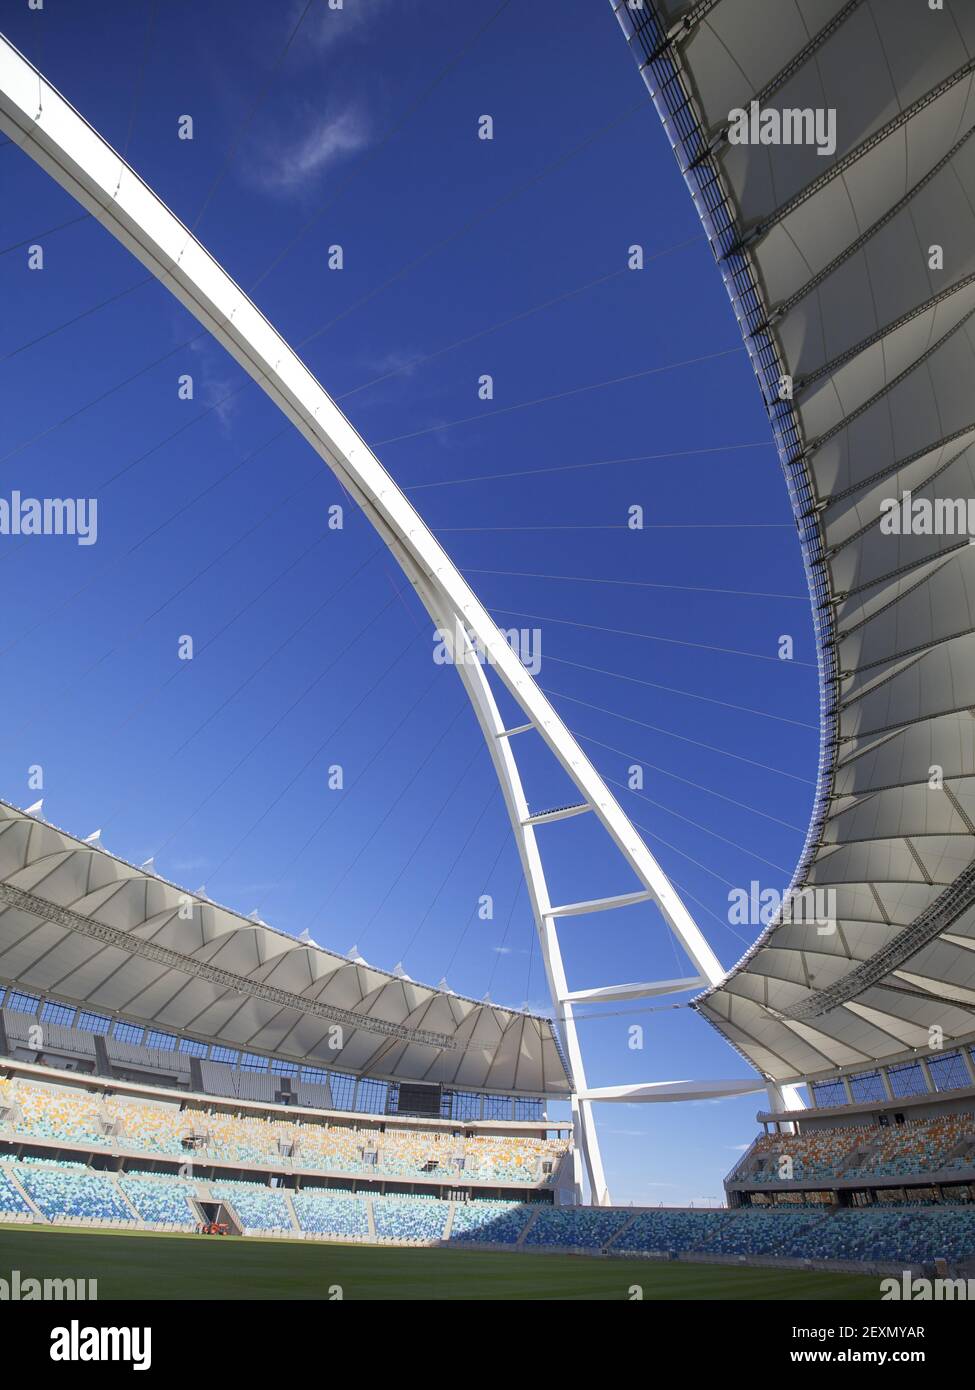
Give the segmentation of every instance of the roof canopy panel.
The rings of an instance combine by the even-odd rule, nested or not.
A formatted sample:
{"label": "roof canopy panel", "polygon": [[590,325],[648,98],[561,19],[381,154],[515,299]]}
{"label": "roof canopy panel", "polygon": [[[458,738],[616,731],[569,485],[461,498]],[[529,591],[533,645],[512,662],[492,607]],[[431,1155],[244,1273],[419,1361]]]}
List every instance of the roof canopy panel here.
{"label": "roof canopy panel", "polygon": [[[796,511],[816,617],[824,719],[817,807],[793,888],[815,887],[832,909],[828,936],[813,922],[776,920],[726,979],[696,1005],[755,1066],[776,1081],[795,1080],[928,1047],[930,1028],[943,1028],[946,1043],[975,1033],[975,952],[968,949],[975,882],[975,553],[969,542],[968,502],[975,497],[975,84],[975,6],[954,4],[937,11],[913,0],[693,0],[630,6],[612,0],[699,208],[738,315],[775,432]],[[753,104],[814,138],[798,143],[741,141],[736,107],[749,112]],[[792,400],[779,396],[782,377],[792,379]]]}
{"label": "roof canopy panel", "polygon": [[198,897],[0,801],[0,978],[81,1006],[208,1041],[391,1080],[421,1080],[535,1095],[568,1095],[572,1086],[549,1019],[465,998],[407,980],[300,940]]}

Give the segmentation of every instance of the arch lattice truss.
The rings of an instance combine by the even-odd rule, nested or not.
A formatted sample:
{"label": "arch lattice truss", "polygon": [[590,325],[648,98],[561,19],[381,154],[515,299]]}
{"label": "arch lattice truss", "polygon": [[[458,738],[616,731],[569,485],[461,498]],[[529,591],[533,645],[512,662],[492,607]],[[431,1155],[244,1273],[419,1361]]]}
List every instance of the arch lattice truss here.
{"label": "arch lattice truss", "polygon": [[[739,1051],[776,1082],[831,1075],[923,1052],[936,1043],[971,1039],[975,1010],[975,556],[965,516],[975,489],[975,5],[959,0],[700,0],[611,0],[697,204],[753,362],[778,443],[802,541],[817,630],[821,682],[822,736],[817,806],[793,885],[833,895],[836,931],[777,920],[724,981],[693,1002]],[[740,116],[762,111],[823,113],[824,146],[740,143]],[[782,399],[784,378],[792,380],[792,399]]]}
{"label": "arch lattice truss", "polygon": [[[572,1075],[577,1194],[584,1193],[582,1165],[592,1201],[605,1204],[608,1198],[592,1115],[592,1100],[659,1098],[660,1087],[605,1088],[589,1093],[574,1015],[575,1004],[653,995],[715,984],[723,975],[719,962],[656,861],[597,772],[417,512],[307,367],[217,262],[124,161],[9,42],[0,39],[0,128],[137,257],[235,358],[307,440],[357,502],[401,566],[434,621],[456,645],[455,662],[486,739],[518,844],[560,1033]],[[529,813],[513,746],[527,732],[535,730],[578,789],[578,811],[594,814],[617,849],[628,891],[610,898],[563,904],[550,901],[535,829],[541,820],[558,820],[561,812],[539,817]],[[644,900],[653,902],[690,959],[694,973],[681,980],[625,984],[614,989],[570,991],[559,950],[558,923],[562,917],[614,910]],[[480,648],[524,714],[524,725],[506,729],[474,644]],[[755,1089],[754,1082],[724,1083],[738,1089]]]}

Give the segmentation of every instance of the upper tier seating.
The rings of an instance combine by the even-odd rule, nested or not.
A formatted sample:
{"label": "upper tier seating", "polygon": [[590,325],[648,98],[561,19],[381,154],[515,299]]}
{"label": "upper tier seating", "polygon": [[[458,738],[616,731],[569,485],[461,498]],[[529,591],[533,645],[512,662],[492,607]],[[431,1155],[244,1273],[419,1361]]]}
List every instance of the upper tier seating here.
{"label": "upper tier seating", "polygon": [[879,1178],[920,1177],[939,1171],[960,1171],[975,1168],[975,1114],[968,1112],[908,1121],[900,1125],[839,1126],[812,1130],[800,1135],[762,1135],[735,1174],[736,1180],[762,1186],[790,1182],[831,1182],[839,1179],[868,1180]]}
{"label": "upper tier seating", "polygon": [[26,1136],[71,1142],[82,1146],[136,1149],[152,1154],[229,1164],[321,1170],[371,1178],[437,1179],[438,1174],[495,1184],[548,1182],[542,1163],[548,1162],[554,1171],[568,1146],[567,1141],[525,1136],[456,1136],[448,1132],[368,1127],[307,1121],[229,1114],[119,1096],[100,1097],[65,1087],[48,1089],[22,1080],[7,1086],[7,1098],[18,1114],[15,1129]]}
{"label": "upper tier seating", "polygon": [[102,1146],[106,1143],[105,1125],[102,1119],[98,1096],[64,1089],[52,1090],[44,1088],[19,1085],[12,1095],[19,1112],[15,1125],[16,1132],[25,1136]]}

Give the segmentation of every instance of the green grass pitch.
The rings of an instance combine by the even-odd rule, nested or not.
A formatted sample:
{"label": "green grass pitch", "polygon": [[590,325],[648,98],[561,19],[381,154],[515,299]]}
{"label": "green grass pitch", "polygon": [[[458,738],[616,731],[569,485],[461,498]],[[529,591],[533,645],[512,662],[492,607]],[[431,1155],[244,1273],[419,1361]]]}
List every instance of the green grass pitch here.
{"label": "green grass pitch", "polygon": [[877,1300],[880,1279],[862,1275],[592,1258],[579,1256],[461,1250],[384,1248],[305,1242],[22,1227],[0,1227],[0,1279],[17,1269],[23,1278],[97,1278],[99,1300],[324,1299],[337,1284],[345,1300],[628,1300],[633,1284],[642,1287],[644,1300]]}

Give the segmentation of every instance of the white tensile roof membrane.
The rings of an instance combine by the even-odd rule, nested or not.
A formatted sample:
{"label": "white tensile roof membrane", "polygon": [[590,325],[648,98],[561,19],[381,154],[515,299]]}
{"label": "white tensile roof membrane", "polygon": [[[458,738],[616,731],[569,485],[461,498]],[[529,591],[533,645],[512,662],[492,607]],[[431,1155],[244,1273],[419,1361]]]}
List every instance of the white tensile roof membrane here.
{"label": "white tensile roof membrane", "polygon": [[[763,1074],[782,1082],[927,1050],[935,1028],[948,1044],[975,1031],[975,560],[966,513],[975,487],[975,4],[947,0],[942,10],[917,0],[703,0],[696,3],[612,1],[691,187],[736,310],[773,423],[802,538],[818,633],[823,725],[817,808],[793,887],[819,889],[818,904],[835,906],[835,930],[778,918],[739,964],[695,1005]],[[762,110],[820,112],[822,144],[736,143],[735,109],[749,111],[754,100]],[[911,530],[898,535],[890,513],[910,492]],[[779,401],[779,377],[793,378],[794,400]],[[835,149],[829,151],[829,112],[835,112]]]}
{"label": "white tensile roof membrane", "polygon": [[424,1081],[468,1089],[556,1096],[569,1093],[569,1080],[550,1020],[419,984],[295,938],[182,889],[0,801],[0,978],[88,1009],[228,1046],[377,1078]]}

